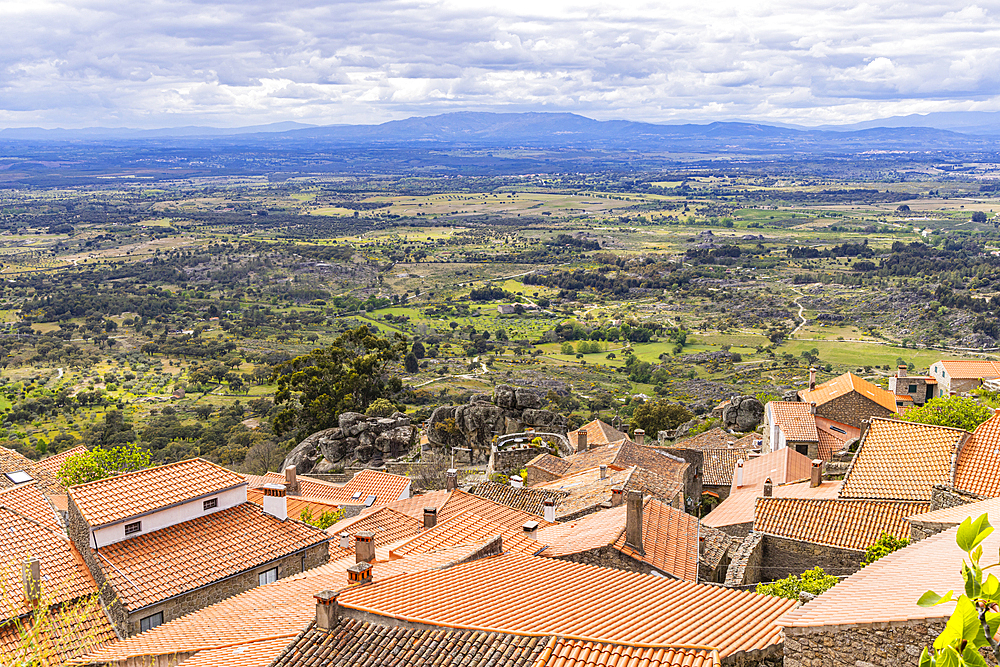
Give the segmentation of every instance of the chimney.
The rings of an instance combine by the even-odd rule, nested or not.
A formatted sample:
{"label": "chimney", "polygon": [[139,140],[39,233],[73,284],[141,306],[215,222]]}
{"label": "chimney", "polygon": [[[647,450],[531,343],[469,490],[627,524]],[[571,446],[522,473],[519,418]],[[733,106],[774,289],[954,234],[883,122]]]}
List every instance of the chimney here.
{"label": "chimney", "polygon": [[810,485],[811,488],[819,487],[822,481],[823,465],[823,461],[818,459],[812,461]]}
{"label": "chimney", "polygon": [[811,391],[815,390],[816,384],[816,375],[817,371],[815,367],[811,367],[809,371],[809,390]]}
{"label": "chimney", "polygon": [[811,402],[809,408],[811,416],[812,415],[816,415],[817,404],[815,402]]}
{"label": "chimney", "polygon": [[286,490],[284,485],[276,484],[265,484],[263,487],[263,511],[283,521],[287,518],[287,509]]}
{"label": "chimney", "polygon": [[770,477],[767,477],[764,483],[763,490],[763,497],[772,497],[773,493],[773,485],[772,481]]}
{"label": "chimney", "polygon": [[611,502],[612,507],[616,507],[622,505],[624,501],[624,489],[621,487],[612,487]]}
{"label": "chimney", "polygon": [[519,475],[512,475],[509,479],[510,484],[511,488],[516,489],[520,489],[524,487],[523,478]]}
{"label": "chimney", "polygon": [[639,445],[644,445],[644,439],[645,431],[638,428],[634,430],[634,441]]}
{"label": "chimney", "polygon": [[436,526],[437,518],[437,507],[425,507],[423,511],[423,525],[424,529],[434,528]]}
{"label": "chimney", "polygon": [[446,491],[455,491],[457,488],[457,484],[458,478],[456,469],[448,469],[446,476]]}
{"label": "chimney", "polygon": [[284,471],[286,481],[285,483],[287,495],[300,495],[300,490],[297,478],[296,466],[288,466]]}
{"label": "chimney", "polygon": [[315,625],[317,629],[325,631],[331,630],[339,621],[339,606],[337,602],[337,593],[330,590],[325,590],[315,594],[316,604],[316,612]]}
{"label": "chimney", "polygon": [[555,504],[552,498],[544,500],[544,519],[548,522],[555,523],[556,519]]}
{"label": "chimney", "polygon": [[347,569],[349,584],[360,584],[370,582],[372,577],[371,571],[372,567],[371,563],[367,562],[359,562]]}
{"label": "chimney", "polygon": [[339,545],[341,549],[346,549],[350,548],[350,533],[344,531],[339,534]]}
{"label": "chimney", "polygon": [[736,488],[741,488],[743,485],[743,469],[744,463],[742,459],[737,461],[735,472],[735,484]]}
{"label": "chimney", "polygon": [[577,431],[577,445],[576,452],[582,452],[588,450],[588,439],[587,432],[582,428]]}
{"label": "chimney", "polygon": [[600,473],[600,479],[603,480],[607,478],[607,465],[602,463],[599,467]]}
{"label": "chimney", "polygon": [[31,604],[39,603],[41,596],[41,591],[40,584],[41,580],[40,565],[40,560],[36,558],[31,558],[22,562],[22,585],[25,601]]}
{"label": "chimney", "polygon": [[908,367],[905,365],[899,365],[897,369],[897,378],[907,378],[907,373]]}
{"label": "chimney", "polygon": [[523,524],[523,530],[526,537],[530,539],[537,539],[537,533],[539,526],[539,522],[532,520],[534,521],[529,521]]}
{"label": "chimney", "polygon": [[370,563],[375,560],[374,532],[364,531],[356,534],[355,537],[356,563]]}
{"label": "chimney", "polygon": [[641,553],[644,553],[642,541],[643,507],[643,497],[641,491],[633,490],[629,490],[627,498],[626,529],[626,544],[631,546]]}

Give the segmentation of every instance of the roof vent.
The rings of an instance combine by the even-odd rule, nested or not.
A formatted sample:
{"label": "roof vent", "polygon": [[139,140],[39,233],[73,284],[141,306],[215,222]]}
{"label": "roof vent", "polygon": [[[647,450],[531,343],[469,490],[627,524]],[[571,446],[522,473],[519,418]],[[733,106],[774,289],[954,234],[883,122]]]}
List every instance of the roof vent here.
{"label": "roof vent", "polygon": [[371,571],[372,567],[371,563],[365,562],[359,562],[347,569],[348,575],[348,580],[350,584],[356,584],[367,583],[371,581],[372,577]]}
{"label": "roof vent", "polygon": [[608,466],[604,464],[599,465],[600,475],[600,479],[603,480],[607,478],[607,472]]}

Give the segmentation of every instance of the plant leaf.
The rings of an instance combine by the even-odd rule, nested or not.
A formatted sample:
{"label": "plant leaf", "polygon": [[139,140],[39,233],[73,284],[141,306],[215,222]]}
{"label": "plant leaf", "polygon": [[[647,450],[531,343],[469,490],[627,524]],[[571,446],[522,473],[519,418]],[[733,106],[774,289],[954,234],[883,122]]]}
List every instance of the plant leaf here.
{"label": "plant leaf", "polygon": [[953,591],[949,590],[945,595],[941,596],[938,595],[932,591],[925,592],[919,599],[917,605],[923,607],[930,607],[947,602],[952,601]]}
{"label": "plant leaf", "polygon": [[993,532],[993,528],[990,524],[986,513],[973,520],[971,517],[966,518],[959,527],[956,537],[956,542],[961,549],[966,552],[970,552]]}

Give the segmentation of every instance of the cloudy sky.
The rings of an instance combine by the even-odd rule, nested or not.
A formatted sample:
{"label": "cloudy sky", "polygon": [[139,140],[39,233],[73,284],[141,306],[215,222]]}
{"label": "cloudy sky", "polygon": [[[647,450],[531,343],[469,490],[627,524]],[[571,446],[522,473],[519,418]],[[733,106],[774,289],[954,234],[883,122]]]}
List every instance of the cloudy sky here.
{"label": "cloudy sky", "polygon": [[811,0],[667,2],[515,0],[492,4],[461,0],[243,0],[236,2],[181,0],[0,0],[0,127],[158,127],[197,124],[232,126],[292,120],[319,124],[366,123],[453,111],[570,111],[601,119],[619,118],[657,122],[748,119],[818,125],[934,111],[1000,111],[1000,2],[964,5],[960,2],[822,3]]}

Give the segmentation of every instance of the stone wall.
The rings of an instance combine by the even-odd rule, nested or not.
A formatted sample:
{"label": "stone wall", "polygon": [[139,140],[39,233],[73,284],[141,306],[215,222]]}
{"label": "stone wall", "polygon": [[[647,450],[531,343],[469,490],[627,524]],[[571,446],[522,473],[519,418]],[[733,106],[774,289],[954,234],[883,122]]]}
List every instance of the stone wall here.
{"label": "stone wall", "polygon": [[731,551],[731,561],[728,568],[725,581],[726,587],[740,587],[761,582],[761,564],[763,556],[763,533],[752,532],[747,535],[742,542]]}
{"label": "stone wall", "polygon": [[[128,636],[139,634],[141,619],[162,611],[164,623],[242,593],[259,585],[259,575],[277,566],[279,579],[287,577],[326,563],[329,559],[328,543],[323,543],[230,577],[157,604],[140,609],[130,613],[128,619]],[[347,580],[345,572],[344,581],[346,586]]]}
{"label": "stone wall", "polygon": [[578,553],[559,556],[558,559],[567,561],[644,574],[649,574],[655,569],[648,564],[630,557],[611,546],[605,546]]}
{"label": "stone wall", "polygon": [[684,494],[686,498],[693,499],[695,503],[700,502],[703,489],[704,459],[704,454],[702,450],[668,447],[662,450],[675,457],[685,460],[689,465],[685,473]]}
{"label": "stone wall", "polygon": [[930,646],[946,624],[943,618],[927,621],[914,621],[860,625],[826,626],[815,628],[784,627],[784,667],[918,667],[920,654],[925,646]]}
{"label": "stone wall", "polygon": [[492,473],[512,474],[524,468],[529,461],[546,452],[545,448],[528,447],[520,449],[514,449],[492,452],[489,461],[486,472],[487,476]]}
{"label": "stone wall", "polygon": [[702,493],[709,492],[715,493],[719,498],[720,503],[729,497],[731,490],[731,485],[708,485],[702,484]]}
{"label": "stone wall", "polygon": [[91,573],[98,588],[101,602],[108,617],[119,637],[128,637],[128,613],[124,605],[119,599],[117,591],[107,579],[102,568],[90,547],[90,534],[89,527],[72,498],[69,496],[67,514],[67,534],[77,549]]}
{"label": "stone wall", "polygon": [[949,486],[934,485],[932,491],[930,511],[959,506],[987,499],[979,495],[961,491]]}
{"label": "stone wall", "polygon": [[871,417],[889,417],[897,414],[892,410],[888,409],[854,391],[853,391],[817,406],[816,412],[817,416],[828,418],[858,428],[862,428],[862,421]]}
{"label": "stone wall", "polygon": [[798,575],[809,569],[820,566],[827,574],[839,576],[848,575],[860,570],[860,563],[864,552],[805,542],[765,534],[763,540],[763,558],[761,564],[763,581],[771,581],[781,579],[791,575]]}
{"label": "stone wall", "polygon": [[525,482],[527,486],[533,486],[537,484],[553,481],[559,478],[559,476],[553,473],[541,469],[534,466],[528,466],[526,470],[527,478]]}
{"label": "stone wall", "polygon": [[746,523],[729,525],[727,526],[718,526],[717,529],[731,536],[742,539],[750,533],[753,527],[753,521]]}

